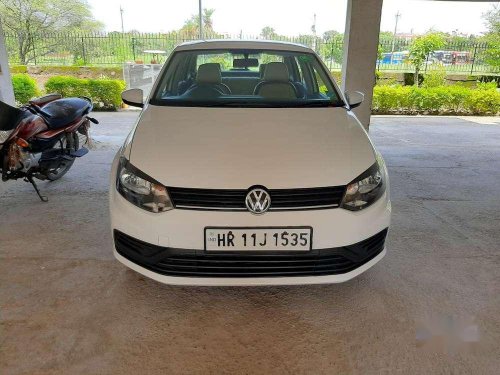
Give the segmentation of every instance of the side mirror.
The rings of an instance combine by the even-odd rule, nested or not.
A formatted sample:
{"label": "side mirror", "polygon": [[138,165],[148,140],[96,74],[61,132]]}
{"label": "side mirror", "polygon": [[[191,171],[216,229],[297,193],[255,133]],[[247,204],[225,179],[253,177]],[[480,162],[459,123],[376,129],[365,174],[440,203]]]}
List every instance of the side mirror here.
{"label": "side mirror", "polygon": [[143,100],[143,91],[142,89],[138,89],[134,88],[136,89],[130,89],[123,92],[122,92],[121,96],[124,103],[130,106],[136,107],[143,108],[144,104]]}
{"label": "side mirror", "polygon": [[358,91],[350,92],[346,91],[345,94],[348,104],[351,109],[358,107],[361,105],[364,99],[364,93]]}

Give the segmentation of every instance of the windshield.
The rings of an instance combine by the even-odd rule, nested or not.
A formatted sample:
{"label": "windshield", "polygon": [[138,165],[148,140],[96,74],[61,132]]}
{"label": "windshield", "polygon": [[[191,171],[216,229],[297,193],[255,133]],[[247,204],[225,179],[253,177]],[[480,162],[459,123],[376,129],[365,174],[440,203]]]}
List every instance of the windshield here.
{"label": "windshield", "polygon": [[265,50],[230,49],[232,50],[197,50],[177,52],[171,57],[150,102],[156,105],[182,106],[239,107],[311,107],[340,106],[344,105],[329,76],[316,56],[311,53]]}

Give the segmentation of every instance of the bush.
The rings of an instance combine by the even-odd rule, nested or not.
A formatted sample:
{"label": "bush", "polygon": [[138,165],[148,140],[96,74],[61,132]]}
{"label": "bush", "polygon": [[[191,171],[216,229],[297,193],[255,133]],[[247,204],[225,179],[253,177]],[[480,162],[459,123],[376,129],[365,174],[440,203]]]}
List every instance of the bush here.
{"label": "bush", "polygon": [[447,88],[450,94],[448,106],[449,106],[451,113],[460,113],[466,111],[466,101],[469,96],[472,89],[464,86],[458,85],[448,86]]}
{"label": "bush", "polygon": [[428,88],[433,87],[437,87],[444,86],[446,82],[446,75],[447,75],[445,67],[441,65],[427,72],[424,76],[423,86]]}
{"label": "bush", "polygon": [[[413,86],[415,83],[415,77],[414,73],[404,73],[403,75],[404,81],[404,85],[407,86]],[[419,85],[423,82],[424,78],[425,77],[421,74],[419,74]]]}
{"label": "bush", "polygon": [[478,82],[476,86],[477,86],[477,89],[482,90],[492,90],[497,88],[497,86],[496,82]]}
{"label": "bush", "polygon": [[497,115],[500,111],[500,94],[491,84],[477,89],[470,89],[459,85],[451,86],[430,87],[390,86],[376,86],[374,90],[373,107],[373,112],[380,114],[460,114],[483,115]]}
{"label": "bush", "polygon": [[126,86],[124,81],[118,80],[103,79],[95,80],[90,79],[88,82],[89,96],[94,102],[99,103],[103,103],[104,107],[110,106],[112,109],[116,109],[120,107],[122,102],[121,95]]}
{"label": "bush", "polygon": [[88,89],[88,80],[84,79],[79,79],[74,77],[64,76],[55,76],[50,78],[49,78],[45,84],[45,89],[47,93],[58,93],[64,97],[68,97],[89,96]]}
{"label": "bush", "polygon": [[342,80],[342,72],[340,71],[331,71],[331,73],[336,82],[339,86],[341,86]]}
{"label": "bush", "polygon": [[51,77],[46,83],[45,86],[47,93],[58,93],[65,97],[78,97],[82,96],[89,97],[93,100],[96,109],[115,110],[121,106],[121,93],[125,88],[125,84],[122,80],[100,79],[79,79],[74,77],[62,76]]}
{"label": "bush", "polygon": [[410,108],[410,99],[412,92],[411,88],[407,86],[376,86],[374,90],[373,107],[376,112],[385,113],[389,113],[395,110],[397,111],[403,108]]}
{"label": "bush", "polygon": [[482,75],[484,76],[474,77],[472,78],[477,78],[478,81],[483,83],[494,82],[496,83],[498,89],[499,87],[500,89],[500,76],[490,76]]}
{"label": "bush", "polygon": [[500,107],[500,93],[496,90],[484,90],[481,89],[477,90],[471,90],[471,94],[466,98],[465,105],[468,110],[471,114],[478,115],[494,115],[498,114]]}
{"label": "bush", "polygon": [[59,66],[55,65],[53,66],[30,66],[29,70],[37,73],[38,74],[72,76],[78,78],[98,79],[98,78],[121,79],[123,78],[123,67],[105,67],[83,66]]}
{"label": "bush", "polygon": [[12,80],[15,98],[17,103],[20,105],[26,104],[31,99],[37,96],[39,93],[35,80],[26,74],[15,74],[12,76]]}
{"label": "bush", "polygon": [[28,69],[26,65],[12,65],[11,67],[10,65],[10,70],[11,74],[26,73],[28,73]]}

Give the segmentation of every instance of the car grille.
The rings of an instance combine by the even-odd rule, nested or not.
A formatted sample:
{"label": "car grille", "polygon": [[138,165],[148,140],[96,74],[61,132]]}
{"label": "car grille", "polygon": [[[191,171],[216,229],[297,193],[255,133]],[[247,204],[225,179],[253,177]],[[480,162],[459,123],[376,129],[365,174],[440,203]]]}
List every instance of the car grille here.
{"label": "car grille", "polygon": [[[171,198],[176,208],[185,209],[228,210],[246,210],[245,200],[248,190],[208,189],[169,187],[168,190]],[[345,186],[338,186],[336,187],[304,188],[294,189],[273,189],[268,191],[271,197],[271,203],[270,210],[286,210],[334,208],[340,205],[345,190]]]}
{"label": "car grille", "polygon": [[290,252],[286,251],[259,253],[238,252],[210,253],[200,250],[193,250],[166,248],[144,242],[133,238],[118,231],[114,231],[115,246],[118,253],[133,262],[156,273],[171,276],[202,277],[241,277],[316,276],[342,274],[352,271],[372,259],[383,250],[387,233],[387,229],[367,239],[356,244],[343,247],[317,250],[313,250],[306,253]]}

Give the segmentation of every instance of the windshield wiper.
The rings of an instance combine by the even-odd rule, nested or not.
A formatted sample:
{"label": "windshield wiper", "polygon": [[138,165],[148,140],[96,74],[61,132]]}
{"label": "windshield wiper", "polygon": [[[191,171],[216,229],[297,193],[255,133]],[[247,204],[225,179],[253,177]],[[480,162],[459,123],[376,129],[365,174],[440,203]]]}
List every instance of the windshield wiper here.
{"label": "windshield wiper", "polygon": [[215,103],[198,103],[202,106],[213,107],[230,107],[253,108],[292,108],[315,107],[341,107],[342,105],[338,103],[326,102],[285,102],[286,103],[278,102],[255,102],[233,101],[223,101]]}
{"label": "windshield wiper", "polygon": [[293,106],[295,107],[339,107],[343,106],[339,103],[335,103],[328,101],[323,101],[321,102],[305,102],[299,103],[296,105]]}
{"label": "windshield wiper", "polygon": [[248,108],[302,108],[325,107],[342,107],[342,103],[336,103],[328,101],[314,101],[292,102],[272,102],[250,101],[239,100],[203,101],[190,101],[163,100],[159,101],[155,101],[153,104],[171,106],[198,107],[217,107],[221,108],[225,107]]}

